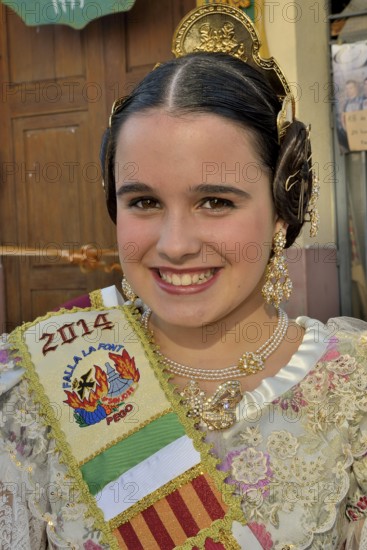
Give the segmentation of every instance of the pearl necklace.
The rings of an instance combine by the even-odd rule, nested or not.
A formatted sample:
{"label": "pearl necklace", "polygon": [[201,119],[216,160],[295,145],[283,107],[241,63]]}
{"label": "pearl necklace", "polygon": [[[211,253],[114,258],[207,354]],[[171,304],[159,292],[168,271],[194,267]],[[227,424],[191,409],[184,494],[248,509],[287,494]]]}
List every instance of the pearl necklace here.
{"label": "pearl necklace", "polygon": [[[277,326],[271,337],[254,352],[245,352],[240,358],[237,365],[221,369],[207,369],[193,368],[179,363],[163,355],[159,350],[155,351],[161,364],[171,373],[188,378],[189,382],[180,393],[182,405],[186,406],[188,410],[187,415],[196,421],[200,422],[210,430],[221,430],[229,428],[234,425],[237,419],[236,408],[242,398],[241,386],[239,380],[228,380],[232,378],[236,378],[255,373],[263,369],[265,360],[276,350],[282,341],[288,328],[288,315],[279,308]],[[212,396],[208,398],[196,380],[211,380],[216,381],[227,380],[220,385]],[[141,316],[141,324],[147,334],[151,332],[148,327],[149,319],[152,312],[148,307]]]}
{"label": "pearl necklace", "polygon": [[[278,308],[278,321],[277,326],[274,332],[267,341],[254,352],[245,352],[240,358],[237,365],[232,366],[221,369],[203,369],[190,367],[179,363],[165,356],[158,350],[155,351],[161,361],[173,374],[187,378],[191,380],[226,380],[254,374],[264,369],[265,361],[279,346],[287,332],[289,320],[287,315],[282,309]],[[146,332],[149,332],[148,325],[150,316],[152,312],[149,308],[142,314],[141,323]]]}

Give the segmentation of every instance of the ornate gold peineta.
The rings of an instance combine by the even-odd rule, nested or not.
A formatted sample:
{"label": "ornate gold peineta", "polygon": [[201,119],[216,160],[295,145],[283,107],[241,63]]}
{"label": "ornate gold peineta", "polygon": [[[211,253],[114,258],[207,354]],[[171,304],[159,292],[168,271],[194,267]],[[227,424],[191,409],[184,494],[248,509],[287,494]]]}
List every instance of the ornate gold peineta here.
{"label": "ornate gold peineta", "polygon": [[295,118],[295,113],[294,100],[292,96],[288,95],[283,99],[282,107],[278,114],[277,119],[278,143],[280,143],[285,134],[287,129]]}
{"label": "ornate gold peineta", "polygon": [[172,51],[177,58],[196,51],[215,52],[223,52],[238,58],[258,69],[268,81],[281,101],[288,95],[294,106],[294,99],[289,85],[282,71],[274,58],[263,59],[259,53],[261,45],[257,32],[250,18],[241,10],[225,4],[215,4],[211,3],[193,10],[182,19],[174,34],[172,45]]}
{"label": "ornate gold peineta", "polygon": [[200,41],[200,45],[193,51],[216,52],[223,52],[243,60],[247,60],[244,43],[237,40],[235,36],[235,28],[232,22],[225,22],[220,29],[215,28],[208,23],[204,23],[199,29]]}

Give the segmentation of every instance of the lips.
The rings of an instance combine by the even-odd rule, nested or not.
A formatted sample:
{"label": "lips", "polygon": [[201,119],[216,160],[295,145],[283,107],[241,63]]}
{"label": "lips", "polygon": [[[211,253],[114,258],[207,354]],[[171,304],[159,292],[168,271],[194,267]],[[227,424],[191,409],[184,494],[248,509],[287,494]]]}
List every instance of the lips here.
{"label": "lips", "polygon": [[200,285],[204,283],[213,277],[215,269],[211,269],[204,271],[179,273],[177,272],[164,271],[159,269],[158,272],[161,279],[166,282],[175,286],[183,286]]}

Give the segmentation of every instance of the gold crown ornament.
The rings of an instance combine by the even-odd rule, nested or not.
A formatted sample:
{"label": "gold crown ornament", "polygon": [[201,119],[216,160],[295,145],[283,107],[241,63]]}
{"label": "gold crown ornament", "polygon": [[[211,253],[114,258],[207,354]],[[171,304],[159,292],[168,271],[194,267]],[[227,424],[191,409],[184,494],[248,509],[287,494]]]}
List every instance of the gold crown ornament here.
{"label": "gold crown ornament", "polygon": [[[281,106],[277,120],[279,141],[283,136],[286,128],[295,116],[295,100],[287,80],[277,62],[273,57],[265,59],[260,56],[261,42],[251,19],[240,9],[223,4],[207,4],[207,5],[193,9],[180,22],[174,33],[172,44],[172,51],[175,57],[181,57],[193,52],[216,52],[225,53],[241,60],[258,70],[267,80],[278,97]],[[112,107],[109,125],[110,127],[112,118],[123,107],[129,96],[123,96],[115,101]],[[158,62],[153,70],[161,65]]]}
{"label": "gold crown ornament", "polygon": [[177,58],[195,52],[219,52],[228,54],[241,60],[258,70],[267,80],[277,95],[281,105],[278,117],[278,135],[279,141],[284,134],[285,129],[295,116],[295,101],[290,87],[280,67],[273,57],[265,59],[260,56],[261,43],[259,37],[252,21],[245,13],[237,8],[222,4],[208,4],[190,11],[182,20],[173,35],[172,52]]}

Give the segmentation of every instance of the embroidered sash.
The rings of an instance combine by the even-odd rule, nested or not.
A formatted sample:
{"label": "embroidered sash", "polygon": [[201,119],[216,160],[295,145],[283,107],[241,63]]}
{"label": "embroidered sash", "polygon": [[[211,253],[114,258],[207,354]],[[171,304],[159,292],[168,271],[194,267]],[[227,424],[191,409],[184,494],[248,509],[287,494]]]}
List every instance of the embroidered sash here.
{"label": "embroidered sash", "polygon": [[231,534],[233,521],[244,521],[238,498],[232,495],[232,488],[224,482],[226,475],[216,469],[217,460],[209,452],[209,446],[203,442],[203,434],[197,430],[179,401],[179,397],[156,362],[152,346],[129,307],[63,310],[19,327],[10,338],[22,357],[30,387],[42,414],[49,425],[62,461],[68,465],[69,473],[76,481],[83,499],[95,521],[95,527],[102,531],[105,543],[112,549],[160,550],[204,548],[208,550],[240,548]]}

